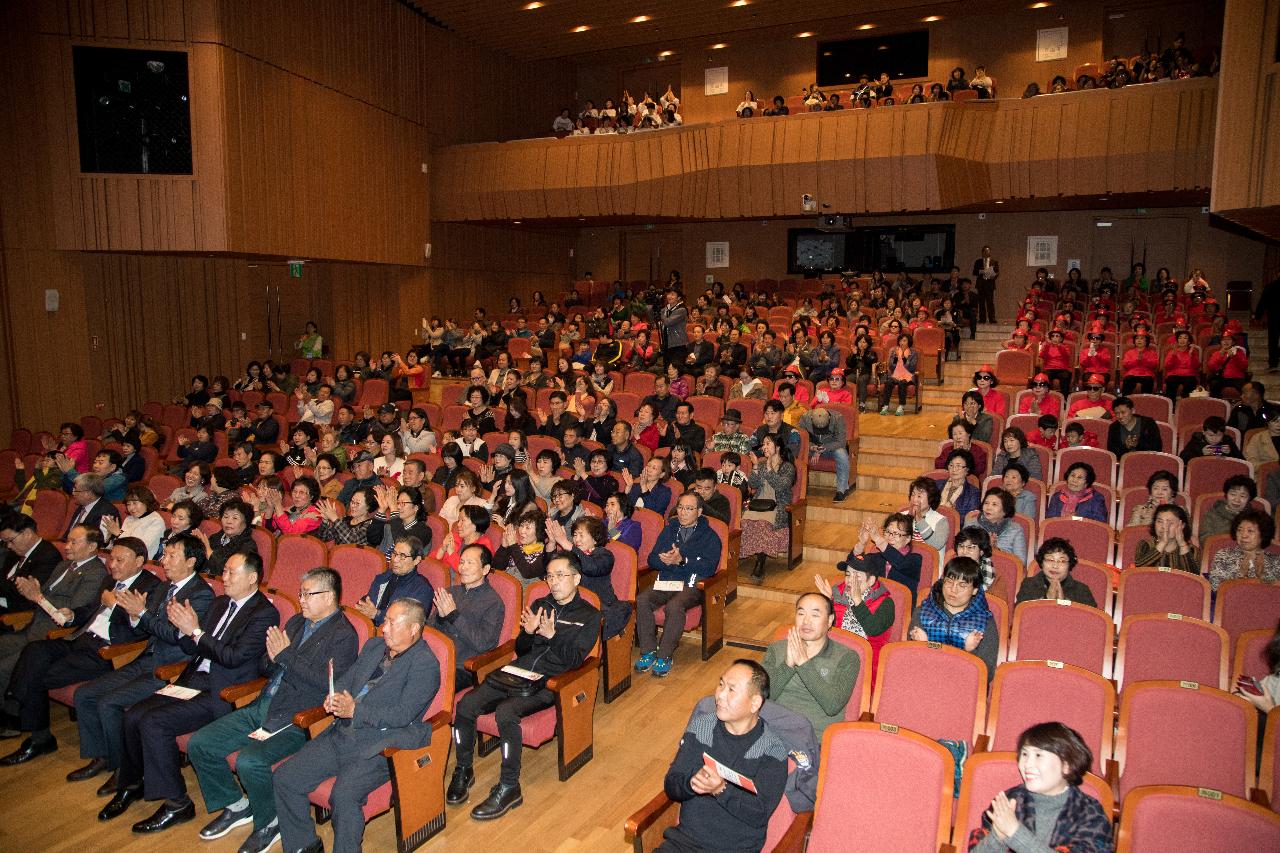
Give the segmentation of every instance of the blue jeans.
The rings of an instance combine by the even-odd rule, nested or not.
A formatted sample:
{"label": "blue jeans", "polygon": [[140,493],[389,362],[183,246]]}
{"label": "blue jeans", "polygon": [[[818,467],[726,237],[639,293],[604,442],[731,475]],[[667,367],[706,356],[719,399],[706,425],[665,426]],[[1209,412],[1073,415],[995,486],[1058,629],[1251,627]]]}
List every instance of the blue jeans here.
{"label": "blue jeans", "polygon": [[835,463],[836,483],[836,491],[841,492],[848,491],[850,482],[850,457],[846,448],[840,448],[833,450],[824,450],[819,457],[827,459],[834,459]]}

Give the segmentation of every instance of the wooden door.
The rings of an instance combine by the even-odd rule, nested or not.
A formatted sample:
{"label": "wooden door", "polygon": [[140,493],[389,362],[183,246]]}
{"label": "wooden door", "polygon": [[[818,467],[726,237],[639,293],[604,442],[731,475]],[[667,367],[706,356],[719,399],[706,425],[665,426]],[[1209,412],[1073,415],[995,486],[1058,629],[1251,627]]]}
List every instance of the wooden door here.
{"label": "wooden door", "polygon": [[621,256],[623,260],[621,272],[622,279],[626,281],[666,281],[671,270],[682,268],[682,233],[678,230],[654,230],[628,231],[622,234]]}

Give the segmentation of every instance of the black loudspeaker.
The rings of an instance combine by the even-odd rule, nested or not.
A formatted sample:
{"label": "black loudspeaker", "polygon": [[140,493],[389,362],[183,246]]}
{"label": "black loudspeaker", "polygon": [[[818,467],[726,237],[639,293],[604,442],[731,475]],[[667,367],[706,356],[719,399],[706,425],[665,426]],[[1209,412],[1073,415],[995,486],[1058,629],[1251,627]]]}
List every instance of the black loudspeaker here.
{"label": "black loudspeaker", "polygon": [[188,56],[185,52],[123,49],[74,46],[73,57],[81,172],[165,174],[192,174],[192,156],[189,93]]}

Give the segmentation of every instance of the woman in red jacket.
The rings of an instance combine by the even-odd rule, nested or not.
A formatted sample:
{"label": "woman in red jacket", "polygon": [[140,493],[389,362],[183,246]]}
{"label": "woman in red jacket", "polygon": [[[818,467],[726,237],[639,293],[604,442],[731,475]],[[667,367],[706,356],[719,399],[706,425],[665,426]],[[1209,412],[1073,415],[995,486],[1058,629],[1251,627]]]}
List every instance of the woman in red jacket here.
{"label": "woman in red jacket", "polygon": [[1063,330],[1056,328],[1049,332],[1048,341],[1041,345],[1039,355],[1043,372],[1047,375],[1051,383],[1055,383],[1058,389],[1064,396],[1070,392],[1072,376],[1072,348],[1066,344]]}
{"label": "woman in red jacket", "polygon": [[1087,344],[1081,349],[1079,364],[1083,375],[1096,374],[1103,376],[1104,383],[1109,381],[1113,362],[1113,356],[1111,348],[1103,345],[1103,333],[1099,326],[1095,325],[1090,327]]}
{"label": "woman in red jacket", "polygon": [[988,365],[984,364],[974,373],[973,381],[978,393],[982,397],[985,411],[1003,418],[1007,413],[1005,398],[1000,392],[994,390],[998,383],[993,369]]}
{"label": "woman in red jacket", "polygon": [[1026,395],[1021,395],[1018,407],[1018,414],[1052,415],[1056,417],[1061,416],[1062,398],[1050,396],[1050,377],[1042,372],[1036,374],[1033,378],[1031,386],[1032,394]]}
{"label": "woman in red jacket", "polygon": [[1175,401],[1188,395],[1199,384],[1200,362],[1199,357],[1191,345],[1191,333],[1183,328],[1175,334],[1175,347],[1167,352],[1164,363],[1164,395]]}
{"label": "woman in red jacket", "polygon": [[884,563],[851,558],[849,560],[839,562],[837,567],[844,572],[845,580],[834,586],[821,575],[815,575],[815,583],[819,591],[833,601],[835,613],[835,626],[848,630],[867,639],[872,648],[871,677],[874,681],[880,650],[889,640],[895,618],[895,604],[887,588],[880,580]]}
{"label": "woman in red jacket", "polygon": [[1150,346],[1150,336],[1145,330],[1134,334],[1133,346],[1124,353],[1121,360],[1121,373],[1123,377],[1121,392],[1122,396],[1128,396],[1136,391],[1142,393],[1154,393],[1156,385],[1156,372],[1159,367],[1159,357],[1155,349]]}
{"label": "woman in red jacket", "polygon": [[1244,348],[1235,344],[1235,337],[1229,332],[1222,335],[1219,348],[1209,355],[1206,371],[1210,378],[1210,394],[1214,397],[1221,397],[1224,388],[1230,387],[1240,391],[1247,377],[1248,363],[1248,355]]}

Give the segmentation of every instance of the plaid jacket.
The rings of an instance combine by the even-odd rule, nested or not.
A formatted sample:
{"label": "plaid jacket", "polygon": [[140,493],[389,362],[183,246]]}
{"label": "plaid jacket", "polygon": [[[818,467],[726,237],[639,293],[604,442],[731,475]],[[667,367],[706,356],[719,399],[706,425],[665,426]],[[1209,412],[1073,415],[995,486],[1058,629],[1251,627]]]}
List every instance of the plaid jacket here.
{"label": "plaid jacket", "polygon": [[[1075,786],[1069,786],[1067,801],[1059,815],[1048,844],[1057,853],[1112,853],[1114,846],[1111,821],[1098,801]],[[1034,804],[1030,793],[1021,785],[1005,792],[1008,797],[1014,801],[1016,813],[1021,823],[1031,831],[1035,832],[1035,819]],[[989,818],[984,815],[982,826],[973,830],[969,839],[968,849],[972,851],[991,831]]]}

